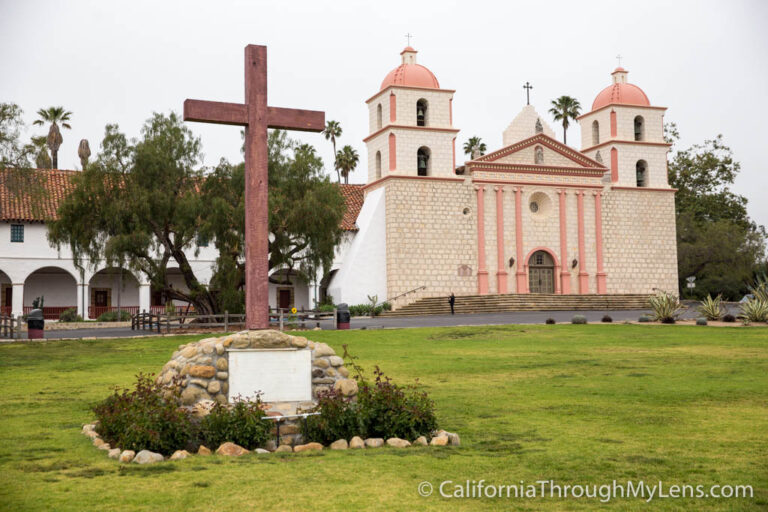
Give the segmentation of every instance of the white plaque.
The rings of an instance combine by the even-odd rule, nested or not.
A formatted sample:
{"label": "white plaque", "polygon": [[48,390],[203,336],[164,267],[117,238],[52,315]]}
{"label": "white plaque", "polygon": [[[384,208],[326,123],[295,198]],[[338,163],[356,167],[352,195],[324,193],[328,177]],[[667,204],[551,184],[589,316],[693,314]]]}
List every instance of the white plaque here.
{"label": "white plaque", "polygon": [[239,395],[245,398],[250,398],[260,391],[262,402],[307,401],[312,400],[311,377],[311,350],[278,349],[250,350],[229,350],[229,397],[230,401]]}

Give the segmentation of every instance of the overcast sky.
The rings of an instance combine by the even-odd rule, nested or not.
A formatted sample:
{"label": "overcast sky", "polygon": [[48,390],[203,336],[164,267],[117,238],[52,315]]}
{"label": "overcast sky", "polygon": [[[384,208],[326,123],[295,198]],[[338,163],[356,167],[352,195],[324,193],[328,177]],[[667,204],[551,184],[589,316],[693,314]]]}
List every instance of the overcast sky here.
{"label": "overcast sky", "polygon": [[[269,105],[324,110],[327,118],[340,121],[344,133],[338,143],[355,146],[363,160],[350,181],[364,183],[366,172],[367,98],[377,92],[384,76],[397,65],[409,31],[420,62],[430,68],[444,88],[456,89],[453,121],[460,130],[457,150],[469,136],[479,135],[491,150],[501,147],[501,133],[525,103],[523,82],[533,83],[532,104],[544,115],[551,99],[564,94],[576,97],[586,109],[600,90],[608,85],[619,54],[632,82],[643,88],[653,105],[667,106],[666,120],[678,123],[684,147],[722,133],[743,167],[734,190],[748,197],[751,217],[768,226],[768,178],[766,126],[768,115],[768,2],[762,0],[708,2],[658,1],[608,2],[568,1],[341,1],[297,0],[268,2],[248,1],[70,1],[0,0],[0,100],[20,103],[30,125],[38,108],[59,104],[73,112],[71,131],[65,131],[59,158],[60,168],[79,168],[77,141],[87,137],[95,154],[107,123],[117,123],[128,136],[136,136],[151,112],[181,111],[184,98],[239,102],[243,100],[243,48],[248,43],[268,45]],[[206,165],[214,165],[222,156],[233,161],[241,159],[239,128],[189,123],[192,130],[202,138]],[[331,146],[320,135],[296,133],[296,137],[317,146],[331,170]],[[571,145],[579,144],[578,126],[569,130]],[[48,128],[34,127],[26,135],[45,134]],[[561,140],[562,129],[552,125]]]}

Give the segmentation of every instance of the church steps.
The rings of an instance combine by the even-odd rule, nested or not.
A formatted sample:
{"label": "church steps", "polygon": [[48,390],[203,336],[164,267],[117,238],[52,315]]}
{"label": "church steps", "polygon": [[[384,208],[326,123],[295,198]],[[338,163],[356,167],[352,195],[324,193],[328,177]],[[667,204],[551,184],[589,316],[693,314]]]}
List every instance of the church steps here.
{"label": "church steps", "polygon": [[[561,295],[539,294],[506,294],[504,295],[486,295],[456,296],[455,313],[483,313],[525,311],[611,310],[647,309],[648,294],[600,295]],[[450,309],[447,296],[422,298],[391,312],[384,313],[383,316],[408,316],[438,314],[450,314]]]}

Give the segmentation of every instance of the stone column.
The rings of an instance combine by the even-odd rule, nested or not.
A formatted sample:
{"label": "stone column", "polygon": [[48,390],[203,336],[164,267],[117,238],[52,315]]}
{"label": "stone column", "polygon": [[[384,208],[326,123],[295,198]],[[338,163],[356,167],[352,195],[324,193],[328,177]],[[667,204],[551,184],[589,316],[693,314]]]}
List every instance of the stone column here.
{"label": "stone column", "polygon": [[578,218],[578,240],[579,262],[579,271],[578,275],[579,281],[579,294],[587,294],[589,290],[588,283],[588,274],[586,270],[584,217],[584,208],[583,201],[584,191],[577,191]]}
{"label": "stone column", "polygon": [[25,283],[12,283],[12,316],[19,316],[23,315],[24,284]]}
{"label": "stone column", "polygon": [[150,284],[139,283],[139,312],[150,312],[151,300]]}
{"label": "stone column", "polygon": [[507,273],[505,269],[504,238],[503,207],[503,187],[494,187],[496,194],[496,223],[497,231],[496,235],[497,241],[497,293],[502,294],[507,294]]}
{"label": "stone column", "polygon": [[516,241],[516,281],[517,293],[527,293],[526,274],[524,270],[525,266],[523,260],[523,238],[522,215],[522,187],[515,187],[515,207]]}
{"label": "stone column", "polygon": [[595,217],[596,258],[597,271],[596,275],[597,285],[597,294],[603,294],[607,293],[606,276],[603,265],[603,247],[602,230],[601,207],[601,198],[602,192],[598,191],[594,191]]}
{"label": "stone column", "polygon": [[88,319],[88,307],[85,299],[89,294],[89,286],[87,282],[81,282],[77,284],[77,307],[78,315],[84,319]]}
{"label": "stone column", "polygon": [[570,276],[567,251],[567,232],[566,209],[566,196],[567,192],[563,189],[558,191],[559,199],[560,247],[560,254],[561,263],[560,276],[561,285],[560,289],[562,294],[570,294]]}
{"label": "stone column", "polygon": [[488,273],[486,267],[485,247],[484,224],[484,196],[485,186],[474,186],[477,193],[477,215],[478,223],[477,227],[478,245],[477,253],[478,257],[478,270],[477,274],[478,280],[478,294],[483,295],[488,293],[489,286],[488,281]]}

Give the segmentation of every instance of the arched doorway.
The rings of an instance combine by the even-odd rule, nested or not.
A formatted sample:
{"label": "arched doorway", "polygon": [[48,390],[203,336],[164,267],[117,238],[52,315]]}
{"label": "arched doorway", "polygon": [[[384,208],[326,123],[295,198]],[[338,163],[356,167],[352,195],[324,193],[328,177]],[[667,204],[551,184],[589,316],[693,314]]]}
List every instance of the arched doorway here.
{"label": "arched doorway", "polygon": [[24,287],[23,312],[27,315],[33,308],[33,301],[39,297],[43,299],[43,314],[45,318],[51,320],[58,319],[60,314],[67,309],[77,309],[77,281],[71,273],[59,267],[43,267],[32,272],[25,280]]}
{"label": "arched doorway", "polygon": [[12,309],[13,304],[12,303],[13,288],[11,279],[6,273],[0,270],[0,314],[11,315],[13,310]]}
{"label": "arched doorway", "polygon": [[555,292],[555,282],[554,261],[551,255],[545,251],[540,250],[533,253],[530,257],[528,262],[529,284],[529,289],[530,293],[542,293],[551,294]]}
{"label": "arched doorway", "polygon": [[102,269],[93,275],[89,282],[89,300],[88,317],[94,319],[107,312],[114,312],[120,310],[133,314],[139,313],[139,282],[131,272],[120,268],[111,267]]}

